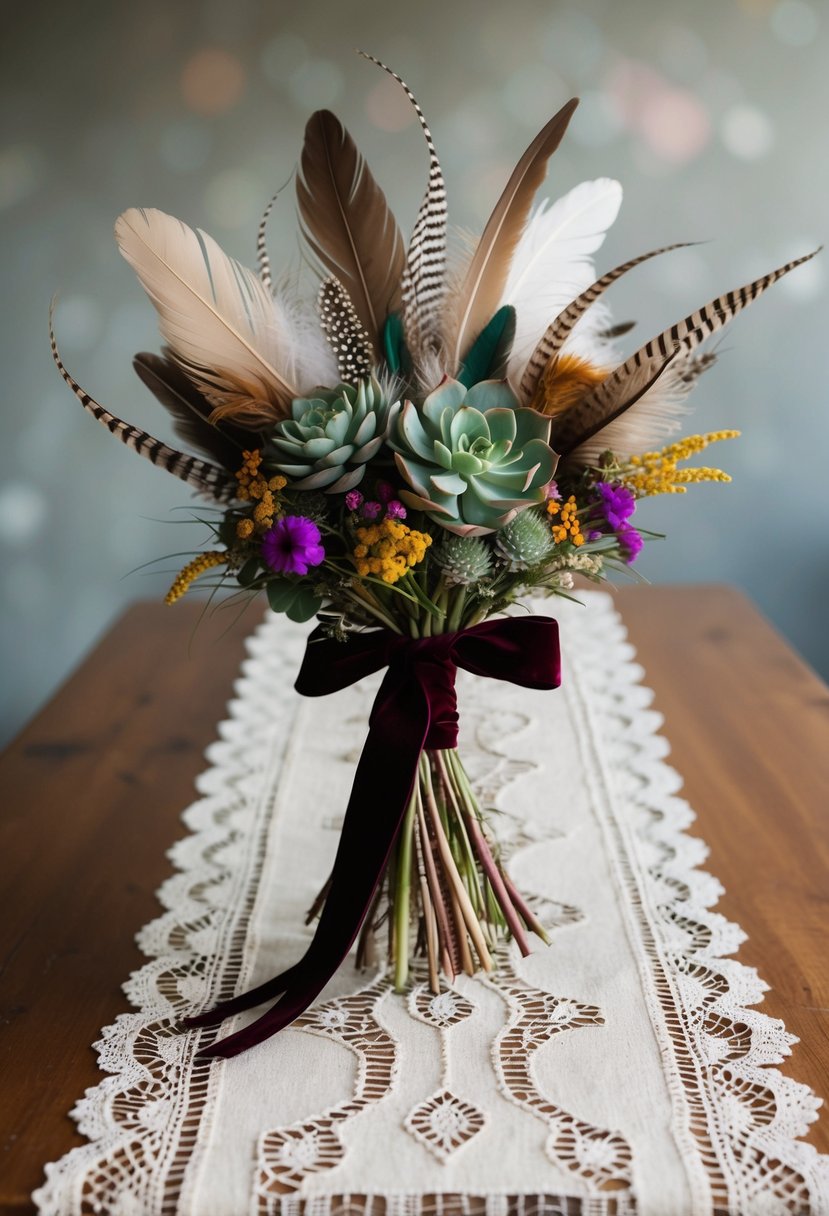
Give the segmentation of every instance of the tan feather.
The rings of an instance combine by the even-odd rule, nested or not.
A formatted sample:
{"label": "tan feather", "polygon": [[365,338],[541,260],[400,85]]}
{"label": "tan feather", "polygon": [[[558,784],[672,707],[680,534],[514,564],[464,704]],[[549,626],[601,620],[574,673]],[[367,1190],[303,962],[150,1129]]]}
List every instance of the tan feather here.
{"label": "tan feather", "polygon": [[548,160],[558,147],[579,101],[572,98],[542,129],[526,150],[516,166],[486,225],[471,262],[458,300],[454,346],[454,366],[458,366],[467,348],[490,319],[499,305],[508,274],[511,258],[526,222],[535,194],[545,178]]}
{"label": "tan feather", "polygon": [[298,206],[306,240],[323,265],[343,285],[376,349],[387,314],[400,308],[400,286],[405,266],[405,251],[402,237],[385,197],[348,132],[331,112],[318,110],[307,123],[297,186]]}
{"label": "tan feather", "polygon": [[226,416],[239,414],[238,402],[249,399],[258,403],[254,412],[258,422],[283,418],[297,392],[282,372],[291,363],[293,335],[267,290],[254,273],[226,255],[207,233],[195,230],[159,210],[131,208],[117,219],[115,231],[120,250],[137,274],[158,313],[160,329],[172,355],[209,402]]}

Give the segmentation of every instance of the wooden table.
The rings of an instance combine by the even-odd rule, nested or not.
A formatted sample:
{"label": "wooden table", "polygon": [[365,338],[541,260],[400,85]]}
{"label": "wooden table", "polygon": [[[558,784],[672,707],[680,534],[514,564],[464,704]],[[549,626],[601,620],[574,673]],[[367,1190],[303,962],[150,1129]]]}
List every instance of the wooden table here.
{"label": "wooden table", "polygon": [[[0,1078],[0,1214],[32,1212],[29,1194],[42,1179],[42,1167],[80,1141],[66,1112],[100,1076],[90,1044],[127,1004],[119,985],[142,961],[132,935],[159,912],[153,893],[171,870],[164,852],[183,832],[179,814],[194,798],[193,780],[204,766],[203,749],[213,739],[243,653],[243,639],[260,618],[258,605],[238,622],[227,609],[203,620],[194,636],[201,605],[186,602],[173,608],[139,603],[126,613],[0,761],[2,896],[0,911]],[[727,887],[719,909],[750,934],[739,957],[758,968],[772,989],[762,1006],[802,1040],[784,1071],[829,1096],[829,691],[736,590],[720,587],[651,587],[621,590],[617,600],[665,721],[674,764],[685,777],[685,793],[699,814],[698,831],[712,848],[708,867]],[[823,1152],[829,1151],[829,1116],[808,1137]]]}

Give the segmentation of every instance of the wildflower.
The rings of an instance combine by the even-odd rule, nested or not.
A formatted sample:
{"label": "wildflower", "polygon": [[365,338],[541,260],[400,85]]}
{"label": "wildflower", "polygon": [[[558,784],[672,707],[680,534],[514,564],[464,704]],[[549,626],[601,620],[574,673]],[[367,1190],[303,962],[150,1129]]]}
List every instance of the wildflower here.
{"label": "wildflower", "polygon": [[614,532],[618,532],[634,512],[636,504],[634,495],[631,489],[624,485],[600,481],[595,484],[594,489],[598,509]]}
{"label": "wildflower", "polygon": [[386,506],[386,517],[394,519],[402,520],[406,518],[407,512],[402,502],[396,499],[391,499]]}
{"label": "wildflower", "polygon": [[357,543],[354,548],[353,555],[357,572],[361,577],[375,575],[391,586],[407,573],[408,569],[422,561],[433,540],[430,535],[413,530],[403,523],[388,517],[378,523],[357,527],[356,532]]}
{"label": "wildflower", "polygon": [[730,482],[730,476],[718,468],[701,467],[686,469],[677,469],[678,463],[703,450],[712,443],[738,437],[740,433],[731,429],[689,436],[658,451],[631,457],[620,478],[636,497],[650,496],[663,493],[686,493],[688,484],[704,482]]}
{"label": "wildflower", "polygon": [[280,474],[268,477],[261,471],[262,453],[259,449],[250,451],[242,451],[243,464],[236,474],[238,489],[237,497],[241,500],[256,503],[250,521],[251,527],[241,526],[248,521],[241,521],[237,526],[237,535],[242,539],[247,539],[256,531],[261,534],[271,528],[275,518],[281,514],[281,507],[278,500],[279,493],[287,484],[286,478]]}
{"label": "wildflower", "polygon": [[640,533],[630,525],[625,524],[616,533],[624,559],[627,564],[633,564],[643,547],[643,539]]}
{"label": "wildflower", "polygon": [[364,496],[357,490],[351,490],[345,494],[345,504],[347,509],[352,512],[357,511],[364,501]]}
{"label": "wildflower", "polygon": [[376,520],[382,512],[382,503],[375,501],[368,501],[363,503],[360,512],[361,516],[370,521]]}
{"label": "wildflower", "polygon": [[552,525],[552,535],[556,544],[561,544],[568,541],[577,546],[584,544],[585,540],[577,514],[578,506],[574,495],[570,495],[566,502],[562,504],[559,500],[550,498],[547,503],[547,513],[554,517],[558,517],[558,521]]}
{"label": "wildflower", "polygon": [[262,555],[265,562],[272,570],[282,574],[306,575],[309,567],[321,565],[325,557],[325,551],[321,543],[321,536],[316,523],[302,516],[288,515],[279,519],[262,538]]}
{"label": "wildflower", "polygon": [[200,554],[185,566],[177,576],[165,597],[165,604],[172,605],[183,596],[198,577],[209,569],[228,562],[228,554],[224,551],[212,551]]}

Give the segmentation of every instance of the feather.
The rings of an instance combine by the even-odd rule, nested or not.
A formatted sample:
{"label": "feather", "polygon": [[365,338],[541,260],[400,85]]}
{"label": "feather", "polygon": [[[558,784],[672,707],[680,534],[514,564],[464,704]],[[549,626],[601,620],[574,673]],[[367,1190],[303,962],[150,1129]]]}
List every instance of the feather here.
{"label": "feather", "polygon": [[[560,351],[574,327],[586,311],[617,280],[631,269],[657,255],[686,246],[690,243],[680,243],[657,249],[621,264],[605,274],[572,301],[550,324],[528,362],[520,382],[520,393],[522,400],[529,401],[533,398],[542,375],[550,360]],[[600,335],[606,339],[618,335],[619,326],[614,332]],[[622,333],[627,331],[623,326]]]}
{"label": "feather", "polygon": [[387,315],[400,307],[400,284],[406,264],[402,237],[385,197],[347,131],[330,111],[317,111],[307,123],[296,193],[306,241],[327,270],[342,283],[375,349]]}
{"label": "feather", "polygon": [[174,360],[167,353],[163,356],[144,352],[134,356],[133,366],[140,379],[172,416],[175,433],[186,445],[214,458],[226,469],[234,473],[241,463],[241,451],[251,446],[255,437],[243,429],[209,422],[211,407]]}
{"label": "feather", "polygon": [[373,55],[359,53],[388,73],[402,88],[414,108],[424,134],[429,156],[429,175],[427,188],[418,213],[406,256],[406,267],[402,278],[403,324],[407,344],[417,363],[428,355],[436,355],[442,350],[442,325],[445,282],[447,212],[445,184],[433,139],[422,111],[413,93],[402,78]]}
{"label": "feather", "polygon": [[497,311],[475,340],[466,355],[457,377],[459,381],[467,387],[486,379],[499,379],[504,376],[515,331],[515,310],[510,306],[505,306]]}
{"label": "feather", "polygon": [[321,327],[327,338],[336,357],[341,380],[348,384],[356,386],[360,380],[367,380],[371,375],[374,361],[372,346],[369,336],[363,328],[354,306],[343,285],[335,278],[327,278],[321,285],[318,298],[318,309]]}
{"label": "feather", "polygon": [[591,256],[600,246],[621,205],[622,191],[618,182],[606,178],[582,183],[551,205],[543,203],[534,211],[517,245],[500,303],[514,305],[517,313],[517,328],[509,372],[515,383],[520,382],[524,368],[549,324],[594,278]]}
{"label": "feather", "polygon": [[[759,279],[716,298],[646,343],[577,406],[564,415],[556,435],[557,449],[563,456],[573,454],[589,440],[595,439],[602,451],[610,445],[607,427],[633,406],[637,407],[631,423],[636,429],[638,439],[643,434],[665,433],[693,382],[693,374],[688,378],[688,368],[694,364],[690,354],[703,341],[726,325],[770,286],[792,270],[812,258],[819,249],[780,267]],[[612,435],[615,450],[624,455],[637,451],[632,440],[628,441],[623,427],[615,426]],[[671,373],[665,385],[658,384],[661,375],[670,365]],[[641,384],[649,380],[645,390],[640,389]]]}
{"label": "feather", "polygon": [[52,309],[50,309],[49,327],[52,356],[61,375],[87,411],[128,447],[192,486],[203,495],[221,502],[235,500],[238,486],[235,478],[218,466],[167,446],[146,432],[119,419],[90,397],[73,378],[62,363],[57,345],[52,322]]}
{"label": "feather", "polygon": [[534,196],[546,176],[548,161],[559,145],[578,103],[578,99],[572,99],[547,123],[525,151],[515,168],[485,227],[470,264],[459,296],[452,368],[457,367],[471,344],[498,308],[509,271],[512,257],[526,224]]}
{"label": "feather", "polygon": [[258,271],[260,280],[264,288],[270,292],[272,288],[272,276],[269,256],[267,250],[266,234],[269,217],[278,196],[278,192],[271,198],[266,207],[261,218],[257,232],[257,240],[256,244]]}
{"label": "feather", "polygon": [[130,208],[116,221],[116,237],[122,254],[133,267],[158,312],[160,329],[175,359],[214,407],[216,414],[259,425],[285,417],[289,401],[298,394],[279,369],[291,361],[290,340],[269,293],[254,273],[227,256],[207,233],[191,228],[158,210]]}

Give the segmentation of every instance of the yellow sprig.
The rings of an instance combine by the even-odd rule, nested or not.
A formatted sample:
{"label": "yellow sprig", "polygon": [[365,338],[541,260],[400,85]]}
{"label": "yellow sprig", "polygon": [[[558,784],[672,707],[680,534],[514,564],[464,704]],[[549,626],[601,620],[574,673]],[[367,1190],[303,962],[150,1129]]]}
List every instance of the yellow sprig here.
{"label": "yellow sprig", "polygon": [[165,598],[165,603],[169,605],[173,604],[187,592],[194,581],[209,569],[226,563],[229,555],[224,551],[210,551],[199,555],[188,563],[178,574]]}
{"label": "yellow sprig", "polygon": [[688,436],[657,451],[631,457],[626,468],[622,469],[619,480],[638,497],[687,492],[687,485],[708,482],[726,483],[731,481],[730,476],[719,468],[701,467],[689,469],[678,469],[677,464],[704,450],[712,443],[739,437],[740,432],[735,430],[722,430],[703,434]]}

